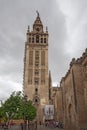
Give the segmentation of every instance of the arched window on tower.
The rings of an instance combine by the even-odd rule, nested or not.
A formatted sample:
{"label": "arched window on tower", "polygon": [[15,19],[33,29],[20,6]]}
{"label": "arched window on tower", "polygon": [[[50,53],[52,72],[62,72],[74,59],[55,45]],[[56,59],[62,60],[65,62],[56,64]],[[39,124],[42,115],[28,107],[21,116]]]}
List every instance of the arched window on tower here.
{"label": "arched window on tower", "polygon": [[39,35],[36,35],[36,43],[39,43]]}
{"label": "arched window on tower", "polygon": [[43,38],[41,38],[41,43],[43,43]]}
{"label": "arched window on tower", "polygon": [[32,37],[32,43],[34,43],[34,37]]}
{"label": "arched window on tower", "polygon": [[46,43],[46,38],[44,38],[44,43]]}
{"label": "arched window on tower", "polygon": [[35,94],[38,94],[38,88],[35,88]]}
{"label": "arched window on tower", "polygon": [[40,103],[40,100],[38,96],[35,96],[33,100],[33,103],[37,105]]}
{"label": "arched window on tower", "polygon": [[31,43],[31,38],[29,38],[29,43]]}

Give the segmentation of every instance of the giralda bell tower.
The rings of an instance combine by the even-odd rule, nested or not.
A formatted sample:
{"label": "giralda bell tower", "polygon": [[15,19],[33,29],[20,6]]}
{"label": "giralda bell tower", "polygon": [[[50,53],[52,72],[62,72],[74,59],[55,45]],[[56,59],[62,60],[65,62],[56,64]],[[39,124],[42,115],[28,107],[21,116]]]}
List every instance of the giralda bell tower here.
{"label": "giralda bell tower", "polygon": [[30,31],[29,26],[26,34],[27,36],[27,40],[25,45],[25,49],[24,66],[24,93],[26,96],[27,94],[28,100],[32,100],[34,105],[36,106],[37,110],[37,119],[38,121],[42,121],[43,115],[43,108],[44,106],[49,104],[49,99],[50,95],[49,90],[49,79],[48,62],[48,31],[46,26],[46,30],[44,31],[42,22],[39,15],[38,10],[37,12],[37,16],[35,21],[34,22],[32,31]]}

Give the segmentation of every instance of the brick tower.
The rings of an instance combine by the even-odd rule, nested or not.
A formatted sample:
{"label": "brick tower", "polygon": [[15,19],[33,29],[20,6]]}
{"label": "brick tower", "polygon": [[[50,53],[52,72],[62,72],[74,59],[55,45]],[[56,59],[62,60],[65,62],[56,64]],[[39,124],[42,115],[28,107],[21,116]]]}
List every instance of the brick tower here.
{"label": "brick tower", "polygon": [[26,35],[27,36],[27,40],[25,45],[25,49],[24,66],[24,94],[27,95],[28,99],[28,100],[32,100],[34,105],[36,106],[37,110],[37,120],[38,122],[43,120],[43,107],[48,104],[49,104],[50,92],[50,85],[49,80],[50,82],[48,67],[48,31],[46,26],[46,31],[44,31],[42,22],[39,15],[38,10],[37,12],[37,16],[35,21],[34,22],[32,31],[30,31],[29,26]]}

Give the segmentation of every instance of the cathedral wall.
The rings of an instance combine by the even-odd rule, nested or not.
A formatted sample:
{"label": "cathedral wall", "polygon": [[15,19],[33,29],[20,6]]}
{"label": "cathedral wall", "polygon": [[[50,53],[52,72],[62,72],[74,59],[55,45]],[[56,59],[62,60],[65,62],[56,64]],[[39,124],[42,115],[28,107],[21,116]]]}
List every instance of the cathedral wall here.
{"label": "cathedral wall", "polygon": [[87,82],[85,82],[84,72],[83,69],[84,71],[84,66],[80,65],[74,65],[73,68],[74,72],[74,76],[76,91],[77,102],[76,106],[77,104],[76,108],[77,106],[78,118],[79,125],[80,127],[83,126],[85,123],[86,125],[87,119],[87,115],[86,112],[87,114],[86,110],[87,112],[87,107],[85,103],[85,90],[84,92],[85,88],[85,85],[87,85]]}
{"label": "cathedral wall", "polygon": [[64,104],[63,110],[64,124],[64,125],[67,130],[73,128],[75,129],[76,125],[76,116],[74,104],[74,97],[73,92],[72,81],[72,77],[71,72],[69,72],[66,77],[62,84],[61,84],[63,92],[64,90],[63,95],[64,93],[63,98],[63,104],[64,102],[63,106]]}
{"label": "cathedral wall", "polygon": [[63,118],[62,109],[62,94],[61,87],[59,87],[56,93],[56,107],[55,105],[56,109],[56,112],[57,120],[61,122],[63,122]]}
{"label": "cathedral wall", "polygon": [[63,100],[62,101],[64,105],[63,108],[63,115],[64,123],[64,127],[66,130],[70,129],[73,130],[77,129],[75,130],[81,130],[87,128],[87,60],[86,56],[84,59],[82,56],[81,60],[74,61],[74,63],[70,66],[70,70],[67,73],[65,77],[63,77],[61,81],[62,93]]}

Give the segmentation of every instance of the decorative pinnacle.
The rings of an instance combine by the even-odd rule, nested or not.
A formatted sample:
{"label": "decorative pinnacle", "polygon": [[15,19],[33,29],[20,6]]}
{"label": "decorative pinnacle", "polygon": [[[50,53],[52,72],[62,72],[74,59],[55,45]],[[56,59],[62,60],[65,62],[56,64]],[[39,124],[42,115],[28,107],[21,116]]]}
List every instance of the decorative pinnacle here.
{"label": "decorative pinnacle", "polygon": [[28,31],[27,29],[28,33],[30,31],[30,27],[28,25]]}
{"label": "decorative pinnacle", "polygon": [[39,13],[37,9],[36,11],[37,15],[37,17],[39,17]]}
{"label": "decorative pinnacle", "polygon": [[48,32],[48,27],[46,25],[46,32]]}

